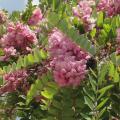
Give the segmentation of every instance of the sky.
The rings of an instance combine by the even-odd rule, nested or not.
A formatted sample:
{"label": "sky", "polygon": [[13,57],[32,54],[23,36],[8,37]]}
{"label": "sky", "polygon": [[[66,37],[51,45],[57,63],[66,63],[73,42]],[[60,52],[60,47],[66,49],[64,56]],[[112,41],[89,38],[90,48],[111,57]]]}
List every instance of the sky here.
{"label": "sky", "polygon": [[[15,10],[23,10],[25,8],[27,1],[28,0],[0,0],[0,9],[4,9],[3,8],[9,11],[10,13]],[[40,0],[33,0],[33,4],[38,4],[38,1]]]}

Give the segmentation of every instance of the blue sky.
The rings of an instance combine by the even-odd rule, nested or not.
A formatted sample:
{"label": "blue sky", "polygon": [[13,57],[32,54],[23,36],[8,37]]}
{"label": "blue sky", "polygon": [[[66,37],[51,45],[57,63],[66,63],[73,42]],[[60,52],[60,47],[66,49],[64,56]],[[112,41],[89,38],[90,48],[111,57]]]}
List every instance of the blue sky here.
{"label": "blue sky", "polygon": [[[10,12],[14,11],[15,10],[23,10],[25,8],[27,1],[28,0],[0,0],[0,10],[2,8],[3,9],[4,8],[8,10]],[[33,0],[33,4],[38,4],[38,1],[40,0]]]}

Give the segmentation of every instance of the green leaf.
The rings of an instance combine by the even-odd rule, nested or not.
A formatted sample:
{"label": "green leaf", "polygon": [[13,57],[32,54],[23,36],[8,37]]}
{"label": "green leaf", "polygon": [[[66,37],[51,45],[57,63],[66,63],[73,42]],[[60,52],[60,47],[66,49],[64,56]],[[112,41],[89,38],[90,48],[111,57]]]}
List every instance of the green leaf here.
{"label": "green leaf", "polygon": [[88,115],[81,113],[80,113],[82,117],[86,120],[92,120]]}
{"label": "green leaf", "polygon": [[103,64],[102,67],[99,72],[100,72],[98,76],[98,85],[101,86],[103,82],[106,78],[105,77],[108,71],[108,64],[106,63],[107,64]]}
{"label": "green leaf", "polygon": [[103,12],[101,12],[103,11],[99,12],[97,19],[97,25],[98,27],[102,27],[103,26],[104,16]]}
{"label": "green leaf", "polygon": [[109,64],[109,76],[114,77],[115,69],[114,65],[111,61]]}
{"label": "green leaf", "polygon": [[98,89],[98,93],[102,93],[106,92],[115,86],[113,85],[109,85],[105,87],[100,89],[99,91]]}
{"label": "green leaf", "polygon": [[27,67],[29,64],[28,57],[26,56],[24,56],[24,67]]}
{"label": "green leaf", "polygon": [[[37,93],[39,91],[40,94],[40,91],[44,90],[45,87],[48,83],[51,78],[52,77],[48,77],[50,76],[50,72],[46,72],[48,73],[42,75],[41,78],[36,80],[34,84],[32,84],[30,90],[28,91],[26,103],[28,105],[33,98]],[[43,93],[46,94],[48,95],[48,93]],[[46,78],[46,76],[47,76],[47,77]]]}
{"label": "green leaf", "polygon": [[27,58],[28,58],[28,61],[30,65],[34,63],[34,56],[31,54],[29,54]]}
{"label": "green leaf", "polygon": [[59,21],[59,15],[58,14],[54,12],[50,12],[48,16],[48,18],[49,22],[53,25],[57,25]]}
{"label": "green leaf", "polygon": [[68,20],[62,19],[64,20],[61,20],[59,24],[58,23],[57,27],[70,38],[74,41],[79,45],[80,45],[81,48],[85,49],[85,50],[93,55],[96,53],[96,49],[94,45],[92,45],[92,44],[85,35],[79,35],[77,30],[76,30],[70,25],[69,24],[67,21]]}
{"label": "green leaf", "polygon": [[86,96],[84,96],[85,104],[88,105],[91,110],[95,109],[94,108],[94,105],[92,101],[91,99],[90,101],[90,98]]}
{"label": "green leaf", "polygon": [[104,100],[103,98],[103,102],[102,100],[97,107],[97,111],[98,110],[104,106],[108,100],[110,98],[105,98]]}
{"label": "green leaf", "polygon": [[90,93],[92,92],[87,89],[87,91],[85,87],[84,86],[83,90],[86,95],[87,95],[93,102],[95,98],[94,94]]}
{"label": "green leaf", "polygon": [[[17,63],[13,62],[12,67],[12,71],[15,71],[16,69],[16,64]],[[8,69],[8,68],[7,67],[7,69]]]}
{"label": "green leaf", "polygon": [[55,94],[57,93],[56,89],[55,89],[51,87],[47,87],[49,86],[45,87],[43,91],[41,92],[41,96],[42,95],[46,98],[48,99],[52,99]]}
{"label": "green leaf", "polygon": [[52,103],[53,107],[57,108],[58,109],[62,110],[61,106],[62,106],[60,102],[56,100],[53,99]]}
{"label": "green leaf", "polygon": [[34,60],[36,63],[40,61],[39,56],[38,50],[35,50],[34,53]]}
{"label": "green leaf", "polygon": [[89,74],[89,77],[90,83],[94,92],[96,91],[96,85],[97,87],[96,82]]}
{"label": "green leaf", "polygon": [[105,107],[100,111],[99,116],[100,119],[107,110],[106,107]]}
{"label": "green leaf", "polygon": [[95,72],[90,68],[90,70],[92,74],[96,79],[97,77],[97,76]]}
{"label": "green leaf", "polygon": [[108,24],[104,24],[103,27],[106,32],[109,33],[111,29],[111,26]]}
{"label": "green leaf", "polygon": [[22,57],[20,56],[17,62],[17,69],[20,69],[23,65],[24,67],[24,61]]}
{"label": "green leaf", "polygon": [[1,75],[0,78],[0,85],[3,85],[3,79]]}
{"label": "green leaf", "polygon": [[56,5],[56,0],[52,0],[52,10],[55,11]]}
{"label": "green leaf", "polygon": [[116,65],[117,64],[116,57],[116,53],[112,53],[110,56],[111,60],[113,63],[114,64]]}
{"label": "green leaf", "polygon": [[116,56],[116,65],[119,66],[120,64],[120,55],[118,56]]}
{"label": "green leaf", "polygon": [[113,80],[115,83],[120,81],[119,73],[118,73],[116,69],[115,71]]}
{"label": "green leaf", "polygon": [[92,28],[94,29],[90,32],[91,37],[94,38],[96,34],[96,28]]}
{"label": "green leaf", "polygon": [[[3,56],[4,54],[4,52],[2,48],[0,48],[0,56]],[[1,30],[0,32],[1,34]]]}
{"label": "green leaf", "polygon": [[45,51],[41,49],[40,52],[40,56],[39,57],[43,58],[41,59],[46,59],[48,55],[47,56],[47,52],[45,52]]}
{"label": "green leaf", "polygon": [[39,50],[40,49],[35,49],[33,53],[27,55],[22,57],[20,56],[15,64],[15,62],[12,63],[11,67],[9,66],[5,66],[3,67],[3,71],[7,72],[6,73],[10,71],[12,72],[13,71],[23,68],[29,67],[29,65],[32,65],[36,63],[40,63],[42,59],[43,60],[47,59],[48,55],[47,52],[41,49]]}

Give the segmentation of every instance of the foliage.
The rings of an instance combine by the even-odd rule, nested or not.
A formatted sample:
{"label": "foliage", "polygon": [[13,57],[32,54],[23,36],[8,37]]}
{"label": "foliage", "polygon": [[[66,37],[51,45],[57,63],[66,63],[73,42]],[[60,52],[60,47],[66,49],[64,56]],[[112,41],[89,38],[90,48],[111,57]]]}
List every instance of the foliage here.
{"label": "foliage", "polygon": [[[84,0],[80,1],[78,6],[78,0],[40,0],[39,5],[35,7],[32,3],[32,0],[29,0],[25,10],[21,12],[19,11],[15,11],[10,15],[5,11],[0,13],[0,88],[0,120],[16,120],[17,117],[21,120],[120,120],[120,47],[120,4],[115,4],[117,0],[108,0],[110,4],[105,4],[103,0],[95,1],[97,0],[88,1]],[[20,32],[20,27],[18,26],[17,34],[12,32],[13,28],[8,26],[9,23],[17,23],[18,21],[31,30],[30,34],[35,34],[37,40],[37,44],[30,46],[27,42],[27,38],[32,39],[27,33],[24,33],[24,38]],[[14,86],[15,90],[11,92],[7,85],[15,81],[11,81],[12,78],[5,80],[5,75],[12,74],[23,69],[26,71],[28,76],[26,80]],[[10,38],[14,34],[18,37],[12,41],[17,45],[15,45],[11,42],[11,46],[7,45],[3,42],[3,36],[9,33],[10,33]],[[30,52],[24,53],[15,46],[19,45],[22,40],[26,40],[25,47]],[[31,26],[28,21],[29,21],[33,14],[37,23]],[[76,79],[76,73],[80,73],[79,68],[84,74],[85,78],[81,79],[80,77]],[[75,63],[84,63],[85,67],[85,71],[80,65]],[[12,54],[12,46],[16,50],[16,54]],[[54,34],[54,29],[58,30],[57,34]],[[79,79],[76,85],[72,83]],[[61,84],[56,81],[60,79]],[[56,70],[61,71],[56,74]],[[6,50],[4,47],[11,48]],[[72,84],[63,84],[68,82]],[[73,75],[75,75],[74,79],[72,79]],[[21,76],[17,76],[21,80]],[[49,42],[51,38],[51,43]]]}

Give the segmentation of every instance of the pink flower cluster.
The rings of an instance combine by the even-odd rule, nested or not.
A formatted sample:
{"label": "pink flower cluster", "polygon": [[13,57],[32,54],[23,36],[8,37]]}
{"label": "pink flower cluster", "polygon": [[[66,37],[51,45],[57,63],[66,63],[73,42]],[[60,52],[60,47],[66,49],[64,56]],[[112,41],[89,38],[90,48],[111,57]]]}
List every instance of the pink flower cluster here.
{"label": "pink flower cluster", "polygon": [[36,8],[33,12],[31,17],[30,18],[28,22],[29,25],[36,25],[42,20],[43,16],[41,11],[40,8]]}
{"label": "pink flower cluster", "polygon": [[80,1],[76,7],[73,7],[73,14],[77,17],[82,20],[84,25],[87,30],[91,30],[95,25],[95,18],[94,20],[91,16],[92,12],[92,6],[96,4],[95,3],[94,0],[82,0],[84,1]]}
{"label": "pink flower cluster", "polygon": [[100,0],[97,6],[98,11],[104,11],[107,15],[108,16],[112,16],[120,13],[120,0]]}
{"label": "pink flower cluster", "polygon": [[0,24],[2,24],[7,20],[7,16],[4,11],[0,10]]}
{"label": "pink flower cluster", "polygon": [[51,68],[52,68],[55,81],[57,82],[59,86],[78,86],[80,83],[85,77],[87,71],[86,70],[86,63],[88,58],[90,58],[91,57],[76,44],[69,38],[65,35],[59,30],[55,28],[49,37],[49,50],[52,60],[50,64]]}
{"label": "pink flower cluster", "polygon": [[16,91],[24,82],[25,80],[26,82],[27,76],[28,78],[27,71],[25,70],[20,70],[7,74],[4,75],[4,79],[6,83],[5,84],[5,85],[0,88],[0,94],[4,94],[3,93]]}
{"label": "pink flower cluster", "polygon": [[21,23],[17,23],[15,24],[11,23],[10,25],[9,23],[7,30],[7,34],[6,34],[2,37],[0,41],[1,45],[4,50],[5,54],[7,57],[16,55],[17,53],[21,54],[25,54],[31,51],[32,46],[36,44],[37,44],[37,39],[35,33],[31,31],[29,27],[25,25],[24,25]]}
{"label": "pink flower cluster", "polygon": [[120,28],[118,28],[117,31],[117,38],[116,39],[118,44],[117,45],[117,49],[116,50],[117,54],[120,54]]}

